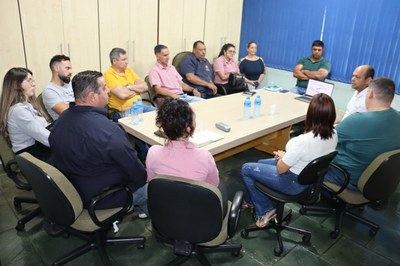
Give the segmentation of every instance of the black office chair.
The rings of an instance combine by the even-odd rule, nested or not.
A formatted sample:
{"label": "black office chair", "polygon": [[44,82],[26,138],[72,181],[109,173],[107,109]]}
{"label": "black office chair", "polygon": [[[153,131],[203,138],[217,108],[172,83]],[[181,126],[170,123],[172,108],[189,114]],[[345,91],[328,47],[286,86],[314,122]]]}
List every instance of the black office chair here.
{"label": "black office chair", "polygon": [[48,112],[44,104],[43,99],[42,93],[40,93],[37,97],[36,99],[41,108],[42,108],[43,112],[47,115],[50,120],[50,122],[53,122],[53,120],[49,113]]}
{"label": "black office chair", "polygon": [[[18,189],[14,197],[13,203],[16,210],[21,212],[22,208],[21,203],[37,204],[37,201],[32,191],[29,183],[21,173],[15,160],[13,152],[10,145],[6,139],[1,134],[0,139],[0,158],[3,168],[7,175],[15,184]],[[19,231],[23,231],[26,223],[30,221],[41,213],[40,207],[36,207],[35,209],[27,214],[17,221],[16,230]]]}
{"label": "black office chair", "polygon": [[[56,168],[38,159],[27,153],[23,153],[16,156],[16,160],[21,170],[29,181],[35,194],[44,215],[44,221],[43,226],[47,233],[53,236],[58,236],[64,234],[71,234],[84,240],[87,242],[53,263],[53,265],[62,265],[76,258],[93,249],[97,250],[104,265],[112,265],[105,250],[105,245],[137,244],[138,248],[144,248],[145,237],[107,238],[107,232],[112,226],[115,221],[120,221],[127,213],[131,209],[133,202],[132,200],[133,196],[129,188],[125,186],[120,186],[106,189],[100,194],[94,197],[91,201],[89,209],[83,209],[83,203],[77,191],[65,176]],[[96,210],[97,204],[109,196],[116,193],[126,195],[126,202],[123,207],[110,209]]]}
{"label": "black office chair", "polygon": [[160,241],[172,244],[175,253],[178,257],[171,261],[168,265],[180,265],[192,257],[196,257],[202,265],[211,265],[203,253],[227,251],[233,252],[234,255],[239,255],[241,248],[241,244],[227,244],[225,243],[228,238],[232,237],[236,229],[240,213],[240,208],[243,194],[241,190],[237,192],[232,202],[228,202],[223,200],[220,190],[216,187],[208,183],[175,177],[167,176],[158,176],[150,181],[148,187],[148,206],[156,238]]}
{"label": "black office chair", "polygon": [[248,238],[249,232],[263,230],[274,229],[277,234],[277,245],[273,252],[277,256],[281,255],[283,251],[283,244],[281,234],[281,230],[287,230],[299,233],[303,235],[302,239],[304,243],[309,243],[311,238],[311,232],[287,225],[290,221],[292,214],[290,209],[284,218],[284,209],[285,203],[297,202],[301,202],[305,204],[309,204],[313,203],[318,199],[323,180],[324,177],[328,169],[330,163],[337,153],[336,151],[312,160],[301,172],[298,177],[298,183],[305,185],[309,185],[309,187],[300,193],[293,195],[289,195],[280,191],[275,190],[264,185],[262,183],[256,182],[256,187],[264,194],[276,202],[276,213],[277,215],[275,221],[271,221],[265,228],[259,228],[255,225],[254,225],[241,231],[241,236],[244,238]]}
{"label": "black office chair", "polygon": [[193,52],[188,51],[184,51],[182,52],[181,52],[175,55],[172,61],[172,65],[175,67],[179,74],[180,71],[179,66],[182,60],[188,55],[192,53]]}
{"label": "black office chair", "polygon": [[395,191],[400,181],[400,150],[386,152],[376,157],[364,171],[358,182],[358,187],[359,191],[354,191],[346,188],[349,182],[349,176],[346,170],[332,164],[332,166],[342,172],[345,177],[345,183],[341,186],[325,181],[323,186],[329,193],[332,197],[334,203],[334,207],[310,206],[304,206],[300,209],[300,213],[304,214],[309,211],[324,212],[335,214],[336,217],[335,228],[330,234],[331,238],[336,238],[340,234],[340,230],[344,215],[347,215],[370,227],[369,234],[373,236],[380,230],[380,226],[350,211],[356,208],[358,209],[368,203],[389,198]]}

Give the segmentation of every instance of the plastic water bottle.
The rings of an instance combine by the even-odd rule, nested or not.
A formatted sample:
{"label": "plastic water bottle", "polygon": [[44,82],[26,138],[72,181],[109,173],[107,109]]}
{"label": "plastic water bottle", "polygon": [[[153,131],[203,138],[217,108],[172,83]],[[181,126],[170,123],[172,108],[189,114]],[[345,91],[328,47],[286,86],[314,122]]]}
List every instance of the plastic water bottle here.
{"label": "plastic water bottle", "polygon": [[262,103],[260,95],[257,95],[254,101],[253,117],[255,118],[260,116],[261,114],[261,103]]}
{"label": "plastic water bottle", "polygon": [[243,117],[244,120],[246,120],[250,118],[251,110],[251,103],[250,96],[247,96],[244,102]]}
{"label": "plastic water bottle", "polygon": [[139,110],[137,104],[136,100],[135,102],[134,100],[131,108],[131,123],[134,125],[138,125],[140,123],[139,114]]}
{"label": "plastic water bottle", "polygon": [[139,117],[139,121],[142,122],[143,120],[143,106],[142,99],[140,96],[138,99],[137,108],[138,106]]}

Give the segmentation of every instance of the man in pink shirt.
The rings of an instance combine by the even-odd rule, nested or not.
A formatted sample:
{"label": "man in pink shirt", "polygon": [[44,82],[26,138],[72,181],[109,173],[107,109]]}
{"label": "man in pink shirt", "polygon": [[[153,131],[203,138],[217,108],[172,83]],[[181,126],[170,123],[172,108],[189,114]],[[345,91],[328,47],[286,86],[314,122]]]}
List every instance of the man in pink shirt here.
{"label": "man in pink shirt", "polygon": [[[200,96],[200,92],[195,88],[191,87],[182,81],[182,78],[173,65],[168,63],[169,59],[169,49],[164,45],[160,44],[155,46],[154,50],[157,60],[157,61],[151,70],[149,76],[151,86],[155,89],[156,97],[156,102],[158,106],[160,104],[162,99],[167,97],[174,98],[179,98],[189,103],[200,101],[203,99]],[[190,96],[185,93],[190,93],[195,96]]]}

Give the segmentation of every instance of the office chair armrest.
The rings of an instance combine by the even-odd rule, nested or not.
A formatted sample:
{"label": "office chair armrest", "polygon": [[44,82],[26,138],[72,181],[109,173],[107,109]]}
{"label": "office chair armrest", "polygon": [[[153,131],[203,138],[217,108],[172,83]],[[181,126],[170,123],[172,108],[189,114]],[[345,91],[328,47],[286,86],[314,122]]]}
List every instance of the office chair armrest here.
{"label": "office chair armrest", "polygon": [[13,180],[16,185],[17,188],[20,189],[26,190],[30,190],[32,189],[30,185],[27,181],[23,179],[18,177],[19,172],[18,174],[14,168],[13,170],[13,166],[17,166],[15,167],[18,168],[18,165],[15,159],[11,160],[5,165],[5,170],[9,178]]}
{"label": "office chair armrest", "polygon": [[331,163],[330,166],[334,168],[340,172],[342,172],[341,173],[345,179],[345,181],[341,187],[338,191],[333,191],[325,186],[324,187],[330,191],[331,195],[335,196],[341,194],[347,187],[349,183],[350,179],[348,172],[344,169],[337,165],[333,163]]}
{"label": "office chair armrest", "polygon": [[243,200],[243,192],[241,191],[237,191],[232,201],[228,219],[228,235],[230,239],[235,233],[238,223],[240,215],[242,202]]}
{"label": "office chair armrest", "polygon": [[[100,227],[104,227],[111,224],[122,217],[126,213],[130,210],[133,204],[133,194],[129,187],[125,185],[119,185],[110,188],[106,188],[100,193],[91,199],[88,210],[90,216],[94,223]],[[119,192],[123,192],[123,190],[126,194],[127,199],[125,203],[121,210],[115,213],[107,219],[100,221],[96,215],[95,211],[98,204],[100,202],[104,199],[114,194]]]}
{"label": "office chair armrest", "polygon": [[150,103],[154,108],[155,106],[154,102],[150,99],[143,99],[142,97],[142,101]]}
{"label": "office chair armrest", "polygon": [[220,95],[227,95],[228,93],[228,92],[225,86],[221,84],[215,84],[217,88],[217,93]]}

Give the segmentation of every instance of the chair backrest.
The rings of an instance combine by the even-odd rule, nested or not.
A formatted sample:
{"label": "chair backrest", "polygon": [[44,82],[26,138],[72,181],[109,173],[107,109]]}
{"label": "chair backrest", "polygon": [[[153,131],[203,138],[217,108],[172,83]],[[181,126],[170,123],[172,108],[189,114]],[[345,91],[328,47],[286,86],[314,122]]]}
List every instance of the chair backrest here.
{"label": "chair backrest", "polygon": [[181,52],[175,55],[175,56],[172,61],[172,65],[175,67],[178,72],[179,72],[179,65],[184,58],[188,55],[192,53],[193,52],[188,51],[184,51],[182,52]]}
{"label": "chair backrest", "polygon": [[150,83],[149,77],[148,74],[145,78],[145,81],[148,87],[149,100],[153,102],[154,104],[154,98],[156,97],[156,93],[154,88],[152,87]]}
{"label": "chair backrest", "polygon": [[163,176],[159,175],[148,183],[148,206],[150,215],[152,219],[153,226],[160,235],[171,240],[180,240],[187,241],[191,243],[202,243],[213,240],[220,233],[224,219],[223,215],[221,194],[218,188],[210,184],[203,182],[168,176]]}
{"label": "chair backrest", "polygon": [[74,222],[83,209],[83,203],[77,191],[69,181],[58,169],[34,157],[28,153],[23,153],[16,156],[16,160],[22,172],[31,185],[37,200],[46,220],[50,222],[53,222],[59,225],[68,226]]}
{"label": "chair backrest", "polygon": [[27,190],[31,190],[31,186],[20,172],[19,168],[15,160],[15,156],[14,152],[13,152],[10,144],[3,135],[0,135],[0,159],[4,170],[9,178],[13,180],[16,185],[17,188]]}
{"label": "chair backrest", "polygon": [[40,93],[37,97],[37,99],[36,97],[38,103],[41,107],[43,111],[43,113],[44,111],[50,120],[51,118],[51,123],[53,120],[51,116],[48,112],[44,104],[42,96],[42,93]]}
{"label": "chair backrest", "polygon": [[0,158],[4,171],[9,175],[8,171],[9,171],[6,166],[10,161],[14,160],[15,155],[14,154],[11,148],[10,144],[5,137],[1,134],[0,135]]}
{"label": "chair backrest", "polygon": [[376,157],[364,171],[360,178],[358,182],[358,187],[363,194],[363,196],[371,201],[386,199],[395,191],[400,181],[400,149],[386,152]]}
{"label": "chair backrest", "polygon": [[306,204],[312,203],[316,201],[318,197],[323,183],[324,177],[328,170],[331,162],[338,152],[335,151],[325,155],[317,158],[311,161],[301,172],[298,177],[298,182],[303,185],[311,185],[309,191],[312,193],[308,195],[307,199],[302,202]]}

